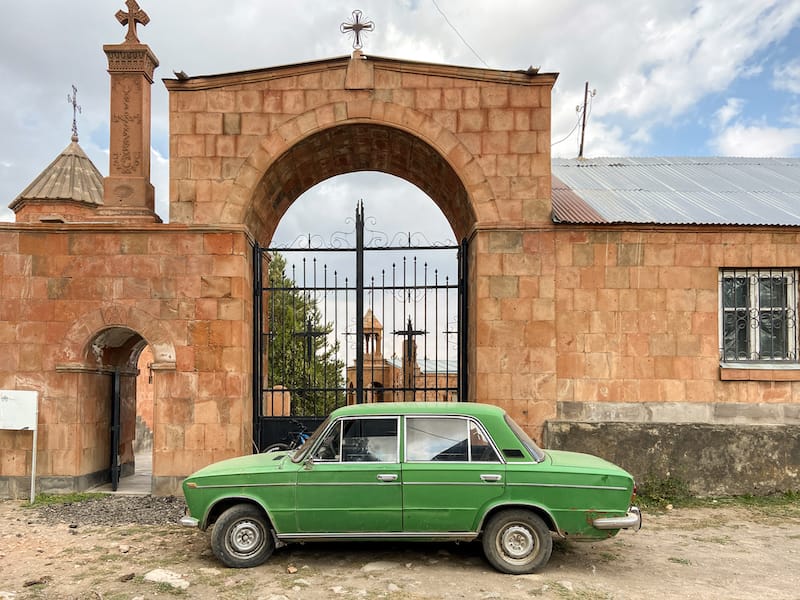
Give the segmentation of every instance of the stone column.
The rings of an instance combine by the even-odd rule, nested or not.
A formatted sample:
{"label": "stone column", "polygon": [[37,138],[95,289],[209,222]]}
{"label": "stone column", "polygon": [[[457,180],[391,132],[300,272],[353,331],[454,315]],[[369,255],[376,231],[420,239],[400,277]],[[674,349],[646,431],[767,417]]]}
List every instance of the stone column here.
{"label": "stone column", "polygon": [[150,181],[151,86],[153,82],[154,69],[159,65],[158,60],[146,44],[126,42],[118,45],[103,45],[108,58],[108,70],[111,79],[110,92],[110,147],[109,174],[104,181],[104,206],[98,213],[127,221],[161,222],[160,218],[154,213],[154,189]]}

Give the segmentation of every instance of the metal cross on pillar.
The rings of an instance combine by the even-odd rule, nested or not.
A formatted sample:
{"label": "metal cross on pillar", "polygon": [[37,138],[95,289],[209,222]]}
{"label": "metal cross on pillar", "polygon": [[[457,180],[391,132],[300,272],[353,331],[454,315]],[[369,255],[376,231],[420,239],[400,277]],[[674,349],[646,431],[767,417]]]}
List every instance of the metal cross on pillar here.
{"label": "metal cross on pillar", "polygon": [[343,23],[340,26],[340,31],[344,34],[351,34],[353,37],[353,48],[357,50],[361,49],[363,44],[362,39],[362,32],[367,31],[372,32],[375,27],[374,21],[361,22],[362,13],[359,9],[352,12],[352,21]]}
{"label": "metal cross on pillar", "polygon": [[128,29],[125,39],[126,43],[140,43],[136,31],[136,24],[147,25],[150,20],[148,15],[139,6],[136,0],[126,0],[126,5],[128,9],[127,13],[120,9],[115,15],[117,19],[123,26],[127,25]]}
{"label": "metal cross on pillar", "polygon": [[415,389],[416,347],[413,337],[427,334],[426,331],[413,329],[411,317],[409,315],[406,329],[393,332],[394,335],[400,335],[404,336],[402,357],[403,363],[403,390],[404,401],[415,401]]}
{"label": "metal cross on pillar", "polygon": [[313,320],[309,317],[306,322],[306,327],[304,331],[292,333],[294,337],[301,337],[306,338],[306,360],[309,364],[314,353],[313,340],[317,337],[321,337],[327,335],[328,332],[324,331],[314,330],[313,325],[314,325]]}

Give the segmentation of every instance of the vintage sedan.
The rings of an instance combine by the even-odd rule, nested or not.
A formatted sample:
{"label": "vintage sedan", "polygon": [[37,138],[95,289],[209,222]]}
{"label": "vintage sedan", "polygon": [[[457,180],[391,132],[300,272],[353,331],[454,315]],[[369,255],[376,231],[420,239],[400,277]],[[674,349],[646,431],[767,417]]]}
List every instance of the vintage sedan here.
{"label": "vintage sedan", "polygon": [[550,559],[553,535],[565,538],[600,539],[613,536],[621,529],[641,527],[641,513],[632,503],[636,494],[632,476],[616,465],[591,455],[540,449],[501,407],[472,403],[382,403],[344,407],[333,412],[304,445],[295,451],[273,452],[225,460],[197,471],[182,483],[189,512],[180,523],[205,530],[212,525],[211,546],[219,561],[230,567],[251,567],[263,563],[277,547],[293,542],[357,540],[470,541],[480,539],[486,559],[501,572],[519,574],[540,570]]}

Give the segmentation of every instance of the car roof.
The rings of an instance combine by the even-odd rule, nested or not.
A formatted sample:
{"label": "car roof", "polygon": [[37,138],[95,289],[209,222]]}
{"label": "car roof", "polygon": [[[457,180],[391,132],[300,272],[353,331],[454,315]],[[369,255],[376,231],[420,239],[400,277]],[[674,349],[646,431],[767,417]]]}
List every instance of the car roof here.
{"label": "car roof", "polygon": [[468,402],[387,402],[383,403],[372,403],[348,406],[337,409],[330,414],[332,418],[345,416],[426,414],[437,415],[462,415],[478,417],[502,417],[505,413],[504,409],[492,405]]}

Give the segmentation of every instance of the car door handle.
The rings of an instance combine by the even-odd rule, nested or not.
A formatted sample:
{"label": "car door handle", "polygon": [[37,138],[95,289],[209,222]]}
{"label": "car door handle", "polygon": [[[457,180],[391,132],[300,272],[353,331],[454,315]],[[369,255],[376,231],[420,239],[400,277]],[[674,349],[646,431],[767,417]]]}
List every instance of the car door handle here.
{"label": "car door handle", "polygon": [[378,474],[376,478],[380,481],[387,482],[396,481],[399,475],[395,474]]}
{"label": "car door handle", "polygon": [[498,474],[481,474],[480,477],[482,481],[487,482],[496,482],[501,480],[502,476]]}

